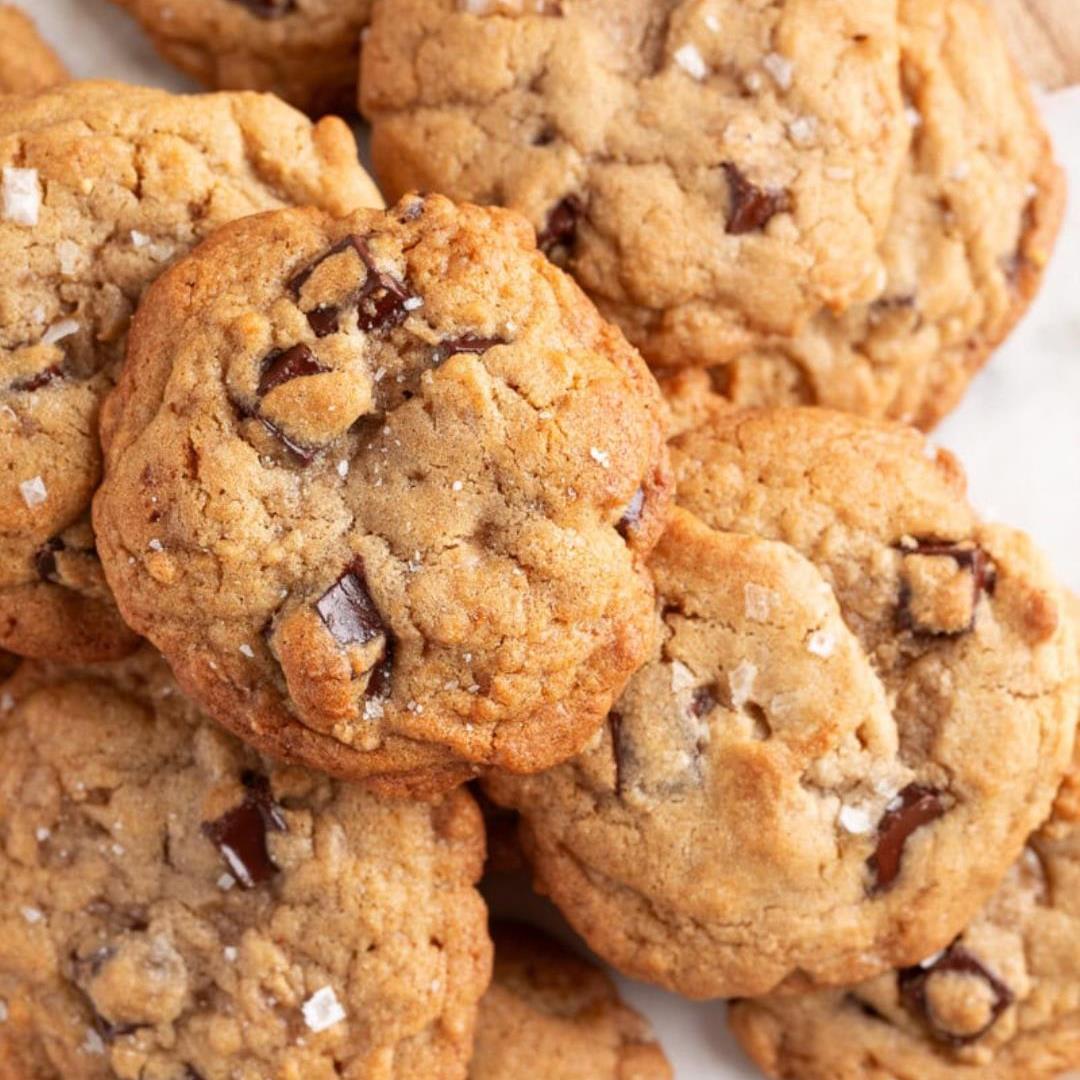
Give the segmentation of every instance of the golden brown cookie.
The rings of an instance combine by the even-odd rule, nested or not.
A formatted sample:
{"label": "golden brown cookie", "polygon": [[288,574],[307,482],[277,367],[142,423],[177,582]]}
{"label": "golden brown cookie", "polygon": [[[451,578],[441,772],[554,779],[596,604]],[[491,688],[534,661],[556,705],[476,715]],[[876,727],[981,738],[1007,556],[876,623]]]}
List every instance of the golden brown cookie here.
{"label": "golden brown cookie", "polygon": [[6,1080],[209,1080],[360,1077],[382,1080],[465,1078],[476,1010],[491,973],[486,911],[474,885],[482,870],[483,838],[479,812],[463,789],[432,803],[386,803],[354,786],[262,758],[204,718],[183,698],[160,659],[146,650],[121,663],[76,670],[26,664],[4,688],[0,733],[0,1073]]}
{"label": "golden brown cookie", "polygon": [[523,816],[523,842],[538,883],[598,954],[626,973],[695,997],[726,997],[849,983],[922,958],[948,944],[986,902],[1034,829],[1044,820],[1070,759],[1078,714],[1078,649],[1061,590],[1029,540],[1016,531],[979,522],[965,499],[962,473],[950,455],[926,456],[923,438],[912,429],[806,408],[755,413],[724,412],[672,441],[678,509],[648,563],[658,591],[658,645],[652,660],[634,676],[598,735],[579,758],[535,777],[487,776],[487,793]]}
{"label": "golden brown cookie", "polygon": [[313,115],[352,111],[355,103],[360,36],[370,16],[371,0],[167,0],[114,0],[142,25],[162,57],[210,88],[233,90],[247,89],[272,92]]}
{"label": "golden brown cookie", "polygon": [[379,205],[379,195],[357,162],[354,140],[343,122],[331,118],[316,125],[270,96],[230,94],[185,97],[110,83],[74,83],[30,97],[8,97],[0,113],[0,262],[11,270],[0,284],[0,646],[25,655],[83,661],[120,655],[134,647],[135,637],[118,616],[101,573],[89,520],[90,500],[99,478],[98,410],[120,367],[129,319],[146,286],[171,262],[220,225],[243,215],[300,201],[341,213],[357,205]]}
{"label": "golden brown cookie", "polygon": [[0,94],[33,92],[64,81],[69,77],[62,63],[48,44],[41,39],[31,18],[19,8],[9,4],[0,4]]}
{"label": "golden brown cookie", "polygon": [[162,649],[187,689],[218,719],[265,750],[345,776],[378,778],[384,788],[442,789],[493,763],[515,771],[536,771],[573,755],[586,741],[650,646],[652,587],[642,563],[663,526],[669,488],[660,393],[638,354],[595,311],[572,281],[537,253],[531,229],[519,216],[414,195],[387,212],[363,211],[338,220],[313,210],[255,216],[224,229],[151,287],[135,319],[125,369],[103,424],[108,468],[94,511],[101,557],[124,616]]}
{"label": "golden brown cookie", "polygon": [[523,1080],[529,1076],[549,1080],[671,1080],[672,1070],[644,1019],[621,1001],[612,982],[604,973],[537,931],[516,923],[496,923],[491,930],[496,945],[493,982],[480,1004],[475,1047],[468,1075],[470,1080]]}

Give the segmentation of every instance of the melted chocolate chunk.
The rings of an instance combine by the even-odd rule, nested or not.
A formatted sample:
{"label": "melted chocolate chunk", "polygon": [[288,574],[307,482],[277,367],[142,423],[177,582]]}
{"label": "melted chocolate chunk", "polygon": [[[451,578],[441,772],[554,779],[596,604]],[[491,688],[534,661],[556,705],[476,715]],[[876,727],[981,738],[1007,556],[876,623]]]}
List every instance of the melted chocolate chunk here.
{"label": "melted chocolate chunk", "polygon": [[371,332],[390,330],[404,322],[410,312],[406,302],[417,299],[403,283],[378,269],[364,240],[357,237],[355,245],[358,254],[369,272],[358,296],[358,326],[362,331]]}
{"label": "melted chocolate chunk", "polygon": [[338,643],[342,645],[364,644],[385,633],[385,624],[367,589],[364,567],[361,559],[356,559],[316,603],[316,609],[327,628]]}
{"label": "melted chocolate chunk", "polygon": [[897,805],[886,811],[879,824],[877,848],[867,861],[873,880],[870,890],[872,894],[887,891],[894,883],[900,872],[902,856],[907,839],[921,827],[943,816],[946,810],[941,793],[929,787],[913,783],[902,790],[894,801]]}
{"label": "melted chocolate chunk", "polygon": [[230,870],[242,887],[250,889],[268,880],[276,874],[278,869],[271,859],[267,845],[267,832],[272,831],[286,831],[286,823],[279,808],[273,801],[269,781],[265,776],[248,770],[240,777],[246,792],[241,803],[214,821],[203,824],[202,831],[218,848]]}
{"label": "melted chocolate chunk", "polygon": [[31,392],[39,389],[57,380],[62,379],[64,374],[61,365],[53,365],[30,376],[14,381],[11,386],[12,390],[23,392]]}
{"label": "melted chocolate chunk", "polygon": [[287,435],[273,422],[259,415],[258,420],[268,432],[272,435],[302,464],[306,466],[312,462],[318,454],[318,448],[310,447],[298,442]]}
{"label": "melted chocolate chunk", "polygon": [[567,257],[573,250],[576,240],[578,223],[585,211],[585,205],[579,196],[572,194],[562,199],[550,212],[545,226],[538,236],[538,247],[550,259],[556,261],[555,256]]}
{"label": "melted chocolate chunk", "polygon": [[901,554],[951,558],[961,569],[969,570],[972,577],[973,596],[971,620],[966,627],[958,631],[941,631],[919,625],[913,616],[910,608],[911,598],[910,586],[902,580],[898,599],[897,622],[900,629],[927,636],[953,636],[974,630],[975,612],[981,592],[993,597],[996,584],[996,570],[986,553],[977,546],[926,538],[917,538],[914,546],[896,545]]}
{"label": "melted chocolate chunk", "polygon": [[688,708],[690,715],[695,718],[700,718],[707,715],[713,711],[719,703],[714,686],[703,686],[695,689]]}
{"label": "melted chocolate chunk", "polygon": [[[960,944],[954,943],[934,961],[925,966],[919,965],[900,970],[897,977],[901,997],[909,1011],[925,1022],[935,1037],[954,1046],[961,1046],[975,1042],[985,1035],[1014,1000],[1013,991]],[[973,976],[984,981],[993,994],[990,1019],[978,1032],[960,1036],[943,1028],[934,1016],[928,1004],[927,985],[932,976],[940,973],[954,973]]]}
{"label": "melted chocolate chunk", "polygon": [[258,393],[261,398],[278,386],[297,378],[323,373],[329,370],[321,365],[307,346],[300,344],[285,350],[277,350],[267,355],[262,362]]}
{"label": "melted chocolate chunk", "polygon": [[282,18],[296,10],[296,0],[232,0],[232,2],[246,8],[259,18],[267,20]]}
{"label": "melted chocolate chunk", "polygon": [[311,310],[307,314],[309,325],[318,338],[322,338],[338,331],[340,312],[338,308],[324,305]]}
{"label": "melted chocolate chunk", "polygon": [[52,537],[34,553],[34,565],[39,577],[45,581],[55,579],[57,572],[56,552],[65,550],[66,545],[60,537]]}
{"label": "melted chocolate chunk", "polygon": [[633,763],[634,757],[628,741],[624,736],[622,715],[615,711],[611,711],[608,716],[608,722],[611,734],[615,780],[615,795],[621,797],[625,791],[626,785],[625,771],[629,765]]}
{"label": "melted chocolate chunk", "polygon": [[460,354],[472,354],[481,355],[495,346],[509,344],[504,339],[495,337],[485,338],[470,333],[466,333],[456,338],[446,339],[435,348],[431,360],[432,365],[437,367],[453,356]]}
{"label": "melted chocolate chunk", "polygon": [[789,192],[785,190],[760,188],[750,182],[734,163],[724,162],[722,166],[728,182],[730,201],[726,230],[729,234],[739,235],[762,230],[774,215],[792,210],[792,202]]}
{"label": "melted chocolate chunk", "polygon": [[632,497],[615,528],[624,539],[629,539],[629,534],[639,526],[642,516],[645,500],[644,488],[639,488]]}

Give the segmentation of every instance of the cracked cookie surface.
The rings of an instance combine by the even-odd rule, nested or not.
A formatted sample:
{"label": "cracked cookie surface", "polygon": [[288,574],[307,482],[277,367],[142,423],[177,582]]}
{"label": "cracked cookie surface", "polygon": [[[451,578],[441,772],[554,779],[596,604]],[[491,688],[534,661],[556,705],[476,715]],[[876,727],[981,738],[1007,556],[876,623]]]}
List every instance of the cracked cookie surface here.
{"label": "cracked cookie surface", "polygon": [[338,119],[316,124],[271,97],[243,93],[186,97],[109,83],[74,83],[36,96],[8,98],[0,112],[0,164],[3,170],[0,209],[0,257],[11,270],[0,290],[0,646],[36,657],[84,661],[124,654],[136,641],[117,614],[101,573],[89,520],[90,499],[101,474],[97,426],[100,401],[115,381],[122,360],[129,318],[144,289],[168,264],[223,223],[247,214],[301,201],[342,213],[357,205],[381,205],[380,197],[356,160],[353,137]]}
{"label": "cracked cookie surface", "polygon": [[1051,821],[1034,837],[984,910],[947,948],[908,968],[885,974],[846,990],[735,1003],[729,1013],[731,1026],[742,1045],[767,1075],[788,1080],[863,1080],[872,1061],[874,1076],[886,1080],[1054,1080],[1080,1065],[1080,809],[1077,798],[1077,767],[1059,797]]}
{"label": "cracked cookie surface", "polygon": [[140,23],[164,58],[208,87],[226,90],[254,90],[271,92],[314,115],[354,111],[360,37],[369,19],[371,0],[168,0],[112,0]]}
{"label": "cracked cookie surface", "polygon": [[486,909],[474,885],[481,872],[484,845],[480,814],[463,789],[433,803],[386,802],[350,784],[265,760],[203,717],[183,698],[160,658],[147,649],[128,660],[91,669],[67,669],[27,662],[3,688],[0,709],[0,1075],[13,1080],[133,1080],[334,1079],[409,1080],[466,1076],[476,1008],[491,973]]}
{"label": "cracked cookie surface", "polygon": [[1064,183],[1025,86],[1012,64],[992,17],[977,0],[832,3],[826,18],[817,5],[792,2],[754,6],[725,0],[567,0],[558,4],[397,0],[376,6],[365,52],[361,103],[372,120],[375,167],[391,196],[411,186],[513,207],[529,215],[550,255],[566,266],[655,367],[714,366],[717,386],[741,404],[812,403],[931,425],[957,402],[968,381],[1025,308],[1038,286],[1060,219]]}
{"label": "cracked cookie surface", "polygon": [[535,772],[580,750],[649,646],[653,589],[641,563],[662,529],[669,489],[659,390],[637,353],[600,317],[569,278],[538,254],[527,222],[505,211],[455,205],[442,197],[409,197],[391,210],[333,219],[315,211],[284,211],[228,226],[155,284],[136,315],[124,374],[103,423],[108,475],[95,503],[95,521],[108,577],[127,620],[163,650],[182,682],[217,718],[264,749],[344,775],[377,779],[386,788],[436,789],[460,781],[485,764]]}
{"label": "cracked cookie surface", "polygon": [[597,952],[621,970],[693,997],[735,996],[847,983],[920,959],[949,942],[983,905],[1048,810],[1071,754],[1077,714],[1076,644],[1060,591],[1027,537],[1006,528],[980,524],[965,501],[961,470],[944,451],[930,459],[918,432],[821,409],[719,413],[671,442],[679,508],[649,562],[657,586],[659,635],[654,659],[633,678],[591,746],[575,760],[537,777],[488,776],[487,793],[523,816],[522,839],[538,883]]}
{"label": "cracked cookie surface", "polygon": [[609,976],[547,936],[522,924],[497,922],[491,927],[496,951],[492,984],[481,1002],[477,1021],[475,1046],[468,1080],[520,1080],[524,1077],[542,1077],[549,1080],[671,1080],[671,1070],[645,1019],[622,1002]]}
{"label": "cracked cookie surface", "polygon": [[65,68],[51,48],[40,36],[32,19],[17,7],[4,4],[0,6],[0,94],[33,92],[64,81],[68,76]]}

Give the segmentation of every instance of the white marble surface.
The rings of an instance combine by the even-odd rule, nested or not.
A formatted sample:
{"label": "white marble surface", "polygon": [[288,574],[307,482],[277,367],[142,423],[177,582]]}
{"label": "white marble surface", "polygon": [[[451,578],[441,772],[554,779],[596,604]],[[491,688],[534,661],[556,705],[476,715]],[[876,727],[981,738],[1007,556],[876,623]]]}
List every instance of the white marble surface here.
{"label": "white marble surface", "polygon": [[[1065,581],[1080,591],[1080,195],[1073,204],[1044,290],[1021,326],[976,381],[959,409],[936,431],[935,439],[955,452],[968,468],[972,497],[985,516],[1027,528],[1050,555]],[[151,47],[126,18],[106,0],[22,0],[76,76],[109,77],[178,89],[190,89],[192,84],[158,61]],[[727,1035],[722,1004],[692,1004],[653,988],[620,980],[629,999],[651,1017],[682,1080],[749,1080],[755,1076]],[[1044,109],[1075,187],[1080,191],[1080,88],[1045,98]],[[543,903],[502,882],[492,898],[502,910],[527,910],[556,929],[559,920]]]}

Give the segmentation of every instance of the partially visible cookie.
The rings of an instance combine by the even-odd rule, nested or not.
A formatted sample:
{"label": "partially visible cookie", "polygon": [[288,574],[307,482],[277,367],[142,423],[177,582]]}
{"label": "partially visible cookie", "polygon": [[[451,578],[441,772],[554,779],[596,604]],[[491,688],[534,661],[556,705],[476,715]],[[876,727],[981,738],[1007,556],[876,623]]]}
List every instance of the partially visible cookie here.
{"label": "partially visible cookie", "polygon": [[863,1080],[869,1075],[885,1080],[1055,1080],[1080,1064],[1080,819],[1074,799],[1059,799],[1053,819],[1031,842],[985,909],[946,949],[914,965],[841,991],[733,1003],[729,1012],[731,1027],[747,1052],[768,1076],[788,1080]]}
{"label": "partially visible cookie", "polygon": [[611,980],[601,971],[537,931],[516,923],[496,923],[491,930],[496,945],[493,982],[480,1004],[475,1047],[468,1075],[470,1080],[522,1080],[528,1076],[551,1080],[671,1080],[672,1070],[644,1019],[621,1001]]}
{"label": "partially visible cookie", "polygon": [[474,886],[483,862],[483,829],[475,805],[463,789],[433,803],[384,803],[357,787],[261,758],[205,719],[182,697],[161,660],[147,650],[120,664],[77,670],[26,664],[5,688],[0,744],[0,1076],[14,1080],[231,1080],[236,1077],[328,1080],[340,1076],[401,1080],[465,1077],[476,1010],[491,973],[486,910]]}
{"label": "partially visible cookie", "polygon": [[0,94],[33,92],[66,81],[68,74],[62,63],[52,49],[39,35],[31,18],[20,9],[12,5],[0,4]]}
{"label": "partially visible cookie", "polygon": [[461,781],[487,764],[529,773],[563,760],[580,750],[650,646],[652,587],[642,563],[662,528],[669,492],[661,397],[652,376],[618,330],[603,321],[572,281],[537,252],[532,231],[518,215],[413,195],[386,212],[362,211],[340,219],[308,209],[260,215],[226,227],[151,287],[134,321],[125,369],[103,424],[108,469],[94,508],[99,550],[124,616],[162,649],[187,689],[227,726],[265,750],[349,777],[370,777],[392,788],[437,789]]}
{"label": "partially visible cookie", "polygon": [[1029,94],[982,0],[903,0],[899,3],[768,4],[587,0],[535,5],[516,1],[383,0],[375,6],[362,77],[363,107],[372,120],[375,167],[391,196],[413,186],[516,208],[529,216],[550,256],[565,265],[655,367],[711,366],[717,387],[741,405],[817,404],[931,426],[959,400],[967,383],[1026,308],[1037,288],[1060,222],[1065,182]]}
{"label": "partially visible cookie", "polygon": [[381,205],[378,194],[357,161],[354,140],[343,122],[331,118],[316,125],[272,97],[240,94],[188,97],[108,83],[74,83],[33,96],[9,97],[0,111],[0,260],[9,270],[0,284],[0,646],[27,656],[86,661],[124,654],[137,640],[117,614],[102,575],[89,520],[90,499],[99,478],[98,410],[121,365],[129,319],[144,289],[168,264],[223,223],[253,212],[300,201],[341,213],[358,205]]}
{"label": "partially visible cookie", "polygon": [[1061,591],[1028,538],[1010,529],[980,523],[965,500],[962,474],[950,455],[928,456],[916,431],[813,408],[755,413],[721,412],[671,443],[679,508],[649,561],[658,593],[657,652],[634,677],[584,754],[539,776],[488,775],[484,787],[496,801],[521,813],[523,844],[538,883],[598,954],[623,971],[692,997],[727,997],[849,983],[922,958],[947,944],[976,915],[1048,810],[1072,754],[1080,691],[1076,640]]}
{"label": "partially visible cookie", "polygon": [[313,115],[354,110],[360,37],[369,19],[371,0],[167,0],[114,0],[141,24],[163,57],[210,88],[233,90],[247,89],[272,92]]}

